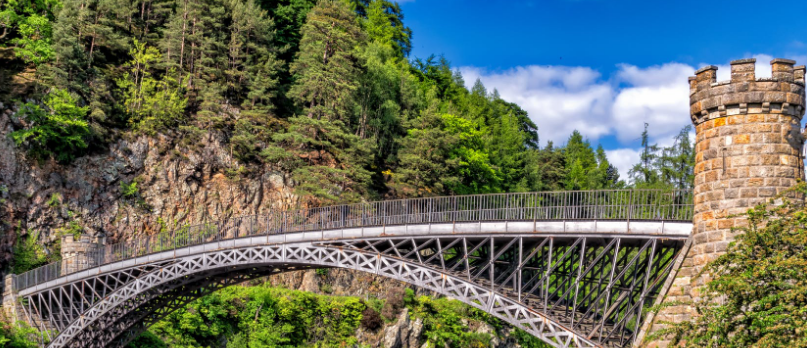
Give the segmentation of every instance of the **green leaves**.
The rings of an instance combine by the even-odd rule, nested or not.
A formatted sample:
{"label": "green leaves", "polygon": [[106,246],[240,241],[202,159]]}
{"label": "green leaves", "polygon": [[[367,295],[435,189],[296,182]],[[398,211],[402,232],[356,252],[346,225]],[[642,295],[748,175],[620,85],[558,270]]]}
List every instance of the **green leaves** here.
{"label": "green leaves", "polygon": [[76,107],[76,101],[67,91],[58,89],[52,91],[45,99],[45,108],[33,103],[26,103],[22,105],[20,112],[27,124],[26,128],[12,132],[11,137],[18,146],[27,146],[34,157],[42,159],[53,157],[62,162],[68,162],[77,156],[79,151],[87,148],[86,140],[90,133],[87,121],[85,120],[89,107]]}
{"label": "green leaves", "polygon": [[159,79],[152,77],[154,66],[162,61],[162,55],[156,48],[147,46],[145,42],[140,42],[135,39],[130,54],[133,59],[124,66],[130,71],[122,78],[117,80],[117,85],[122,91],[125,109],[130,115],[129,122],[135,130],[148,134],[154,134],[158,131],[174,127],[182,121],[187,103],[187,98],[177,82],[175,70],[171,69]]}
{"label": "green leaves", "polygon": [[747,347],[762,348],[807,347],[807,219],[807,207],[801,197],[807,193],[807,186],[802,183],[786,195],[797,199],[786,200],[781,204],[761,204],[746,213],[747,225],[737,228],[738,235],[725,254],[710,263],[703,272],[712,279],[702,291],[705,296],[703,301],[694,304],[699,315],[690,322],[674,324],[662,333],[673,333],[674,344],[680,343],[686,347]]}
{"label": "green leaves", "polygon": [[14,51],[16,56],[22,59],[27,63],[37,66],[52,59],[55,54],[51,46],[52,30],[50,20],[45,16],[33,14],[27,17],[18,23],[18,30],[20,37],[12,40],[12,42],[15,46]]}

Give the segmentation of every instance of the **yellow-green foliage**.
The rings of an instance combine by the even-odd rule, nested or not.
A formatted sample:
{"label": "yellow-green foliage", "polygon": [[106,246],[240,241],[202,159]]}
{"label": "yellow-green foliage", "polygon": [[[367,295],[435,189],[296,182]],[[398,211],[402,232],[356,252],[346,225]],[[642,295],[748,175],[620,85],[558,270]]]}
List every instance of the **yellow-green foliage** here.
{"label": "yellow-green foliage", "polygon": [[24,236],[19,228],[18,233],[17,240],[14,246],[13,250],[12,271],[17,274],[42,266],[50,262],[55,261],[55,257],[46,253],[44,247],[39,241],[39,232],[28,232]]}
{"label": "yellow-green foliage", "polygon": [[[161,338],[168,346],[181,348],[217,346],[223,337],[230,342],[227,347],[294,347],[303,346],[326,347],[349,347],[357,344],[355,333],[361,321],[362,311],[367,307],[359,298],[322,296],[310,293],[265,287],[230,287],[191,303],[185,310],[173,313],[151,328],[151,332]],[[156,347],[152,341],[153,337],[149,337],[149,345],[139,343],[142,338],[132,343],[132,347]]]}
{"label": "yellow-green foliage", "polygon": [[[377,311],[386,305],[384,301],[376,299],[363,300],[357,297],[337,297],[271,287],[265,285],[252,287],[230,287],[195,301],[182,310],[175,312],[153,326],[144,334],[130,344],[129,348],[196,347],[225,347],[221,342],[227,342],[226,347],[358,347],[356,335],[362,321],[364,310]],[[478,333],[468,329],[469,324],[485,322],[499,329],[502,325],[500,321],[485,313],[455,300],[445,298],[435,299],[426,296],[416,297],[411,289],[407,289],[405,294],[396,293],[398,303],[396,317],[402,312],[404,303],[412,315],[423,320],[423,334],[418,339],[421,344],[426,343],[428,347],[464,348],[469,347],[488,347],[493,336],[489,333]],[[515,334],[518,343],[524,348],[547,348],[544,343],[522,331],[516,329]]]}
{"label": "yellow-green foliage", "polygon": [[36,348],[40,346],[35,342],[29,339],[29,336],[33,334],[38,335],[39,333],[35,330],[20,322],[13,324],[7,322],[6,318],[0,316],[0,347],[9,348]]}

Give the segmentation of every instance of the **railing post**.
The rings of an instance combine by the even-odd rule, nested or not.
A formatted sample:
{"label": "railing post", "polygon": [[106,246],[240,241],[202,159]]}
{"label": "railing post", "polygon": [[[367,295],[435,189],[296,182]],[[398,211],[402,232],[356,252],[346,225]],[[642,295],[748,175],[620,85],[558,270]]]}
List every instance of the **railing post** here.
{"label": "railing post", "polygon": [[634,190],[630,190],[629,193],[628,215],[627,218],[627,230],[629,233],[630,229],[630,221],[632,216],[633,206],[633,194]]}

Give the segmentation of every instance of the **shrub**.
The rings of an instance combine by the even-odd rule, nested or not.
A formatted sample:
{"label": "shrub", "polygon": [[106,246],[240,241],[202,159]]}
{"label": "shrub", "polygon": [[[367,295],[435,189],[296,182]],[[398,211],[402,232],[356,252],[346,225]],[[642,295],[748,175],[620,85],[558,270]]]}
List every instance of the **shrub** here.
{"label": "shrub", "polygon": [[54,192],[49,199],[46,204],[50,207],[54,208],[59,206],[61,204],[62,196],[58,192]]}
{"label": "shrub", "polygon": [[374,331],[381,327],[383,323],[383,320],[380,314],[374,309],[368,306],[362,313],[361,326],[367,330]]}
{"label": "shrub", "polygon": [[[726,253],[707,264],[702,272],[710,280],[704,288],[698,289],[704,298],[700,301],[689,304],[695,307],[698,315],[690,320],[677,323],[659,322],[669,326],[647,338],[651,340],[664,335],[672,335],[672,345],[679,347],[761,347],[770,348],[807,346],[805,331],[807,327],[807,244],[807,207],[801,197],[807,196],[807,184],[801,183],[790,191],[782,194],[780,205],[773,201],[766,204],[759,204],[742,215],[748,220],[746,224],[732,228],[733,233],[738,233],[735,240],[729,244]],[[786,197],[798,196],[794,201]]]}
{"label": "shrub", "polygon": [[120,189],[123,196],[127,198],[131,198],[133,197],[138,193],[137,182],[134,181],[128,184],[122,181],[120,183]]}
{"label": "shrub", "polygon": [[90,136],[89,123],[85,120],[89,107],[76,107],[76,100],[65,90],[55,89],[45,99],[45,109],[34,103],[26,103],[22,105],[21,112],[30,127],[12,132],[11,137],[18,146],[27,145],[31,154],[38,159],[53,157],[62,162],[68,162],[75,158],[78,152],[88,147],[86,140]]}
{"label": "shrub", "polygon": [[12,269],[15,274],[19,274],[44,265],[51,261],[47,254],[45,252],[43,246],[38,242],[39,232],[25,234],[19,233],[16,242],[13,249]]}

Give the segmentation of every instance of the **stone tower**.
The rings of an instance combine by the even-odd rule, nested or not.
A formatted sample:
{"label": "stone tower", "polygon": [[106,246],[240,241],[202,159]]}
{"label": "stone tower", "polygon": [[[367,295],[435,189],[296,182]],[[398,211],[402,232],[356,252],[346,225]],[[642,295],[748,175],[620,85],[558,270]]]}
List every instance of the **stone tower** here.
{"label": "stone tower", "polygon": [[[696,278],[703,266],[725,251],[733,236],[731,228],[744,223],[743,219],[730,216],[740,214],[796,184],[797,180],[804,179],[804,162],[802,156],[803,139],[800,127],[805,108],[805,66],[794,67],[795,62],[787,59],[774,59],[771,63],[773,72],[771,78],[755,78],[755,59],[743,59],[731,62],[731,81],[716,82],[717,67],[709,66],[696,70],[696,77],[690,77],[690,115],[696,130],[696,147],[694,195],[695,205],[691,246],[671,286],[664,301],[684,301],[697,300],[699,296],[698,288],[706,283],[704,278]],[[686,306],[669,307],[657,315],[655,321],[669,321],[678,322],[689,319],[693,309]],[[649,343],[650,347],[665,347],[667,341]]]}

